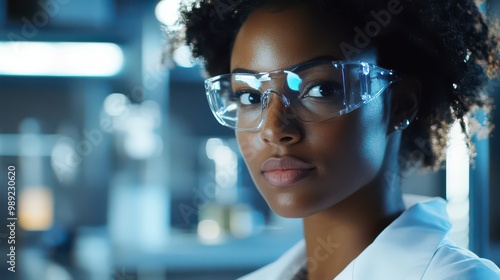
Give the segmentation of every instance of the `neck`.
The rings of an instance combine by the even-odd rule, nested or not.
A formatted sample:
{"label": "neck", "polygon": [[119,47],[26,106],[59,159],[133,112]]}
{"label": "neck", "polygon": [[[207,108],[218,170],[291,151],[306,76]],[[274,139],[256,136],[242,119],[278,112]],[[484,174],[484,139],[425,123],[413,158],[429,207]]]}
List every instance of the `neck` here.
{"label": "neck", "polygon": [[385,174],[398,174],[397,164],[388,165],[384,164],[378,176],[370,183],[339,203],[318,213],[303,219],[308,261],[307,266],[309,280],[322,279],[333,279],[353,260],[367,247],[371,244],[378,235],[395,219],[404,211],[401,189],[399,180],[393,180]]}

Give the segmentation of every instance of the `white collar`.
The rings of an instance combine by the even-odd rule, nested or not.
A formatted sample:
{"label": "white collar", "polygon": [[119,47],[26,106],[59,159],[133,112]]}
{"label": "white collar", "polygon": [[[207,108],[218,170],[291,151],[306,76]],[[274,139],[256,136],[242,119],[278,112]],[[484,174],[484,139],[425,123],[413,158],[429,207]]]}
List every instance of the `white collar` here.
{"label": "white collar", "polygon": [[411,275],[423,275],[437,249],[451,228],[451,224],[448,219],[445,200],[439,198],[435,198],[426,201],[417,203],[413,200],[412,201],[406,200],[411,206],[395,220],[387,228],[383,230],[375,240],[335,278],[335,280],[354,279],[404,279]]}
{"label": "white collar", "polygon": [[[335,280],[374,279],[403,279],[409,275],[423,275],[439,245],[445,237],[451,227],[446,210],[446,202],[441,198],[431,198],[409,195],[404,195],[404,200],[407,210],[403,213],[378,235],[375,240],[335,278]],[[276,261],[239,280],[266,279],[277,279],[290,280],[306,263],[306,248],[305,241],[301,240],[284,254]]]}

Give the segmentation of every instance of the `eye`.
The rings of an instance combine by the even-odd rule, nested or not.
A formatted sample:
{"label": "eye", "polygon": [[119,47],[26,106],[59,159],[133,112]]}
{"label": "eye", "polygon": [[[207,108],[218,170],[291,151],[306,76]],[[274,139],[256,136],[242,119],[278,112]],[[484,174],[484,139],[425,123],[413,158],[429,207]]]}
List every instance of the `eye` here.
{"label": "eye", "polygon": [[260,104],[261,100],[261,95],[259,94],[253,93],[243,92],[239,94],[239,99],[241,103],[241,104],[246,105]]}
{"label": "eye", "polygon": [[319,84],[312,87],[307,91],[305,95],[307,96],[314,97],[327,97],[336,95],[340,93],[341,92],[341,88],[337,85],[329,83],[321,83],[323,84]]}

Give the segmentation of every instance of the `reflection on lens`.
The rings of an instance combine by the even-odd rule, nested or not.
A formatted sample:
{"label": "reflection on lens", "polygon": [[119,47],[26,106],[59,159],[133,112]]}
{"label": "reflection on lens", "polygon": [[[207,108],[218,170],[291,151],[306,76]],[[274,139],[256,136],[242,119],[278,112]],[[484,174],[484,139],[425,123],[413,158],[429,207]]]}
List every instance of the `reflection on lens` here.
{"label": "reflection on lens", "polygon": [[236,127],[242,129],[251,129],[255,128],[260,124],[262,117],[262,109],[260,104],[255,104],[257,105],[245,106],[241,106],[239,110],[238,111],[237,123]]}

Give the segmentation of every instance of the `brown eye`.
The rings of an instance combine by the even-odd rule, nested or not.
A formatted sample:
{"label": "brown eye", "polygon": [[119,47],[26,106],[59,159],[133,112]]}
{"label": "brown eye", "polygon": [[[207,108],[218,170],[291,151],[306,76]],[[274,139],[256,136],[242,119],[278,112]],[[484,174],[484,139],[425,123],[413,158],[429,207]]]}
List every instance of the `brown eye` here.
{"label": "brown eye", "polygon": [[333,96],[340,93],[341,89],[333,84],[329,83],[323,83],[325,84],[321,84],[311,87],[307,93],[306,96],[315,97],[326,97]]}
{"label": "brown eye", "polygon": [[259,94],[244,92],[240,94],[239,95],[239,100],[241,104],[246,105],[260,104],[261,100],[261,95]]}

